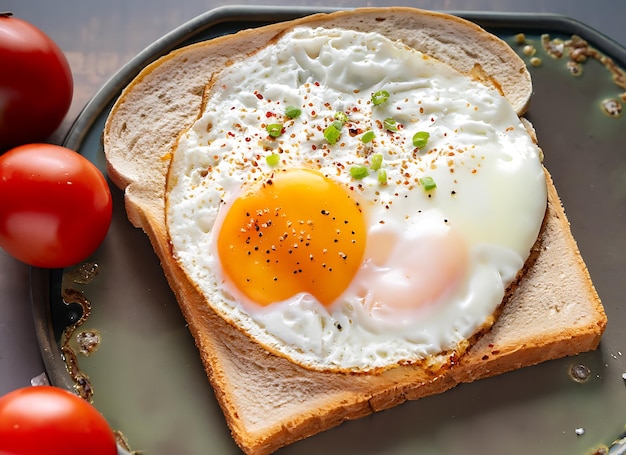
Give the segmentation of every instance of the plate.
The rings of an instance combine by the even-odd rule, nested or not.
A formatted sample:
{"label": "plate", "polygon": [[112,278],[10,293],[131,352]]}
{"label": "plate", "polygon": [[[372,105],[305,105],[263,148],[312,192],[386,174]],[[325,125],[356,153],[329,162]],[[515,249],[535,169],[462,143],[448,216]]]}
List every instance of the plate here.
{"label": "plate", "polygon": [[[626,89],[617,87],[606,65],[592,59],[576,68],[583,71],[575,77],[564,59],[552,58],[543,48],[541,39],[570,39],[574,34],[581,37],[621,67],[626,67],[626,49],[583,24],[560,16],[512,14],[451,12],[476,22],[509,42],[527,62],[535,84],[528,117],[532,122],[580,248],[610,321],[600,346],[596,351],[548,362],[470,384],[463,384],[443,394],[414,401],[343,425],[279,450],[283,454],[352,453],[420,454],[503,453],[585,453],[604,444],[610,444],[624,428],[626,354],[626,308],[622,307],[625,293],[626,259],[626,116],[614,118],[603,112],[602,101],[612,99],[621,105],[620,96]],[[72,359],[93,393],[93,402],[115,428],[123,432],[133,450],[148,454],[238,453],[210,387],[192,339],[147,238],[127,221],[121,191],[113,187],[114,219],[105,241],[83,269],[51,270],[33,269],[31,284],[37,333],[48,376],[53,384],[70,389],[76,385],[66,366]],[[110,79],[81,112],[63,144],[82,153],[104,170],[105,166],[100,137],[108,112],[123,87],[147,64],[177,47],[240,30],[317,12],[320,8],[246,7],[222,7],[203,14],[155,42]],[[81,292],[90,303],[89,317],[76,329],[66,344],[62,340],[65,327],[82,319],[85,305],[62,302],[61,290],[68,288]],[[75,334],[98,336],[97,350],[89,355],[81,353]],[[574,380],[571,368],[585,369],[590,373],[585,381]],[[526,44],[516,42],[519,33],[525,33]],[[62,354],[61,347],[73,349]],[[88,267],[97,265],[97,273]]]}

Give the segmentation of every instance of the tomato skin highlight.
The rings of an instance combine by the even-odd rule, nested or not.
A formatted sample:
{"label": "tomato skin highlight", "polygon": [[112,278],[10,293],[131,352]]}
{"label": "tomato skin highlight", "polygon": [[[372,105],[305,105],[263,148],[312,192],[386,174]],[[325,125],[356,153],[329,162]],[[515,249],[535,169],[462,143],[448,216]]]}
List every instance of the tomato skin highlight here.
{"label": "tomato skin highlight", "polygon": [[33,25],[21,19],[0,13],[0,60],[2,67],[0,74],[0,153],[21,144],[46,140],[59,126],[70,108],[73,95],[73,82],[71,69],[63,52],[45,33]]}
{"label": "tomato skin highlight", "polygon": [[17,147],[0,156],[0,247],[19,260],[34,266],[46,268],[61,268],[76,264],[84,260],[96,250],[108,232],[112,215],[112,200],[108,184],[100,171],[85,157],[64,147],[48,144],[30,144]]}
{"label": "tomato skin highlight", "polygon": [[80,455],[84,454],[97,455],[115,455],[117,451],[115,435],[106,420],[91,404],[74,394],[60,388],[49,386],[35,386],[18,389],[0,397],[0,455]]}

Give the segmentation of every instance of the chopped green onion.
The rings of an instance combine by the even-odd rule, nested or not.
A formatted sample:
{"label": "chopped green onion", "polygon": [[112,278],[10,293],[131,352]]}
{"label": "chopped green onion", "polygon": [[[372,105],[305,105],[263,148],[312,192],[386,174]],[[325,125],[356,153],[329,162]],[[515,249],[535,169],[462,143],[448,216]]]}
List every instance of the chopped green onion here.
{"label": "chopped green onion", "polygon": [[384,169],[380,169],[378,172],[377,178],[379,183],[383,185],[386,185],[387,183],[387,174],[385,170]]}
{"label": "chopped green onion", "polygon": [[398,131],[398,127],[397,123],[393,118],[389,117],[384,120],[383,125],[384,123],[384,128],[389,131],[396,132]]}
{"label": "chopped green onion", "polygon": [[296,118],[300,116],[302,112],[301,109],[295,106],[287,106],[285,112],[285,114],[288,118],[292,119]]}
{"label": "chopped green onion", "polygon": [[281,124],[270,124],[268,125],[267,125],[266,129],[269,135],[274,138],[280,137],[282,133],[283,125]]}
{"label": "chopped green onion", "polygon": [[412,140],[414,147],[419,148],[423,148],[427,143],[429,139],[430,135],[427,131],[421,131],[416,133],[415,134],[412,139]]}
{"label": "chopped green onion", "polygon": [[351,176],[355,179],[362,179],[368,176],[369,172],[367,167],[362,165],[358,165],[356,166],[352,166],[350,169]]}
{"label": "chopped green onion", "polygon": [[433,178],[429,176],[427,176],[420,178],[419,181],[425,191],[429,191],[434,189],[436,188],[436,184]]}
{"label": "chopped green onion", "polygon": [[372,156],[371,165],[371,169],[375,171],[379,170],[381,167],[383,159],[383,155],[381,153],[377,153]]}
{"label": "chopped green onion", "polygon": [[366,132],[362,135],[361,140],[364,143],[368,143],[372,141],[375,137],[375,133],[371,130]]}
{"label": "chopped green onion", "polygon": [[279,164],[280,158],[278,154],[277,153],[273,153],[271,154],[266,156],[266,162],[269,166],[273,167]]}
{"label": "chopped green onion", "polygon": [[340,136],[341,132],[341,122],[335,121],[329,125],[324,131],[324,136],[327,141],[331,144],[335,144],[338,140]]}
{"label": "chopped green onion", "polygon": [[390,95],[388,91],[384,90],[380,90],[372,94],[371,98],[372,102],[374,105],[378,105],[382,104],[388,100]]}
{"label": "chopped green onion", "polygon": [[348,122],[349,118],[348,117],[344,112],[338,111],[337,111],[334,116],[335,119],[343,124],[347,122]]}

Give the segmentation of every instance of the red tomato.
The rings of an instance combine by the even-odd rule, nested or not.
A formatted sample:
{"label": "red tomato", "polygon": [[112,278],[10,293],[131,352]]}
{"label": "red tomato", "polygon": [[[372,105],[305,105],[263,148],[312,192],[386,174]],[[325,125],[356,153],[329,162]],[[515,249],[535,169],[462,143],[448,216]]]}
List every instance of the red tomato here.
{"label": "red tomato", "polygon": [[0,454],[15,455],[84,455],[113,455],[117,454],[115,435],[105,419],[93,406],[83,399],[65,390],[50,386],[34,386],[16,390],[0,397]]}
{"label": "red tomato", "polygon": [[73,92],[73,82],[70,67],[63,53],[55,43],[39,29],[27,22],[4,13],[0,15],[0,60],[2,68],[0,72],[0,153],[17,145],[45,140],[56,130],[69,110]]}
{"label": "red tomato", "polygon": [[17,147],[0,156],[0,246],[17,259],[34,266],[49,268],[61,268],[81,262],[94,252],[101,243],[109,228],[112,215],[112,199],[108,185],[102,173],[85,157],[64,147],[47,144],[30,144]]}

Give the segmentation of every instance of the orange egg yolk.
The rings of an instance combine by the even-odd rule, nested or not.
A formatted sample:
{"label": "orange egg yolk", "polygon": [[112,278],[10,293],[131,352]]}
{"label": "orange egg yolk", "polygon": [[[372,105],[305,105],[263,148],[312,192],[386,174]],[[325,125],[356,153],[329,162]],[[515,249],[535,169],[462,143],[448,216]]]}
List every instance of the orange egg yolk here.
{"label": "orange egg yolk", "polygon": [[316,171],[304,169],[278,171],[270,178],[253,187],[234,201],[224,218],[217,239],[218,253],[223,270],[230,281],[248,298],[261,305],[282,301],[302,292],[309,293],[325,306],[332,304],[346,289],[361,265],[366,243],[366,223],[360,206],[343,187]]}

